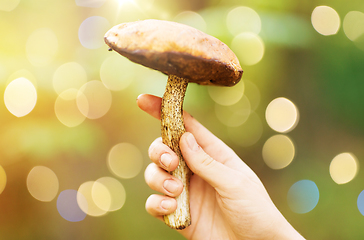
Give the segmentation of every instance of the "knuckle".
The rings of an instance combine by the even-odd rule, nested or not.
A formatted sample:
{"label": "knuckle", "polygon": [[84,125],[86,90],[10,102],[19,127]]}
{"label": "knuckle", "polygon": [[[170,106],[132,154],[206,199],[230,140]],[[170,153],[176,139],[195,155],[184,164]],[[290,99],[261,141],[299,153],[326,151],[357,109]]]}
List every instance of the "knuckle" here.
{"label": "knuckle", "polygon": [[203,167],[203,168],[207,169],[205,168],[210,168],[214,166],[215,162],[215,160],[205,153],[205,155],[204,153],[200,161],[200,162]]}

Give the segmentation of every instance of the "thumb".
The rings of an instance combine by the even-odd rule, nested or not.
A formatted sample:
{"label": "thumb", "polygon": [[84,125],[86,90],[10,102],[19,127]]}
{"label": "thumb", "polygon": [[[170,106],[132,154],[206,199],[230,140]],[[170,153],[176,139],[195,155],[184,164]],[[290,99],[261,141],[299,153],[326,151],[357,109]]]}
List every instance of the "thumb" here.
{"label": "thumb", "polygon": [[207,154],[197,143],[193,134],[187,132],[183,134],[180,140],[180,148],[183,156],[187,164],[191,170],[193,172],[199,176],[207,182],[213,187],[217,190],[225,190],[231,181],[234,175],[234,171],[220,162],[217,161]]}

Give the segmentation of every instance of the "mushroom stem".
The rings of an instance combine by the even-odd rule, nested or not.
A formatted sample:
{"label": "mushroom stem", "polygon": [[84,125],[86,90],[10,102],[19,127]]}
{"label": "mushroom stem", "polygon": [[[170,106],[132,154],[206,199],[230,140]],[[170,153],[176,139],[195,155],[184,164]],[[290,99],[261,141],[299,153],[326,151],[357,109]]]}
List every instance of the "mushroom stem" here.
{"label": "mushroom stem", "polygon": [[173,75],[169,75],[165,92],[162,100],[161,113],[161,132],[163,143],[170,147],[175,152],[179,158],[179,165],[171,174],[181,180],[184,186],[183,191],[176,199],[177,201],[177,210],[171,214],[164,216],[164,220],[167,225],[174,229],[183,229],[190,225],[191,221],[189,202],[189,184],[191,172],[184,160],[179,147],[179,142],[182,135],[186,132],[183,119],[183,101],[188,83],[188,79],[181,78]]}

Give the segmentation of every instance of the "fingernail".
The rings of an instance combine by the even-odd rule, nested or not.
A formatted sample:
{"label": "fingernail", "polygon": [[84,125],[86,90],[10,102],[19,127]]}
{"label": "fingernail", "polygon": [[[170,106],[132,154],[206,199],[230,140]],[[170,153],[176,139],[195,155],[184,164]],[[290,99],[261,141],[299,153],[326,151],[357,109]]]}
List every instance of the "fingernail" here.
{"label": "fingernail", "polygon": [[173,158],[169,155],[171,154],[166,153],[164,154],[162,154],[161,157],[161,161],[162,165],[164,165],[167,170],[169,169],[172,159]]}
{"label": "fingernail", "polygon": [[169,200],[163,200],[160,205],[161,205],[162,208],[166,210],[170,210],[171,209],[173,205],[171,201]]}
{"label": "fingernail", "polygon": [[187,140],[186,138],[188,146],[192,151],[196,151],[200,148],[199,147],[194,137],[191,133],[186,133],[188,134],[187,136]]}
{"label": "fingernail", "polygon": [[179,187],[179,184],[175,181],[173,180],[168,180],[164,181],[163,187],[169,192],[172,193],[178,192],[177,191]]}

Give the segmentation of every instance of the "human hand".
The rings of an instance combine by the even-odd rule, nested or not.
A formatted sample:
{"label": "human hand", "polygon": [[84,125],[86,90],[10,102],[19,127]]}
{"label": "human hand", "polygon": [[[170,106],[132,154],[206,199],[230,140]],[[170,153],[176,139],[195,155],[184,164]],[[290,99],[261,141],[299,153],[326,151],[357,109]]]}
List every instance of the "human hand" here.
{"label": "human hand", "polygon": [[[188,239],[291,239],[304,239],[286,220],[273,203],[259,178],[231,149],[204,127],[188,113],[184,112],[184,121],[187,132],[181,137],[180,144],[181,151],[187,164],[194,174],[190,180],[190,207],[192,224],[179,232]],[[149,149],[149,156],[152,162],[145,171],[145,179],[150,188],[165,195],[152,194],[147,200],[146,205],[147,212],[159,219],[163,219],[163,215],[172,213],[176,209],[177,204],[174,198],[182,192],[183,184],[178,180],[165,171],[172,171],[178,166],[178,157],[170,148],[163,144],[161,138],[157,138],[151,145]],[[139,107],[146,112],[156,118],[160,118],[161,98],[149,95],[140,95],[137,101]]]}

